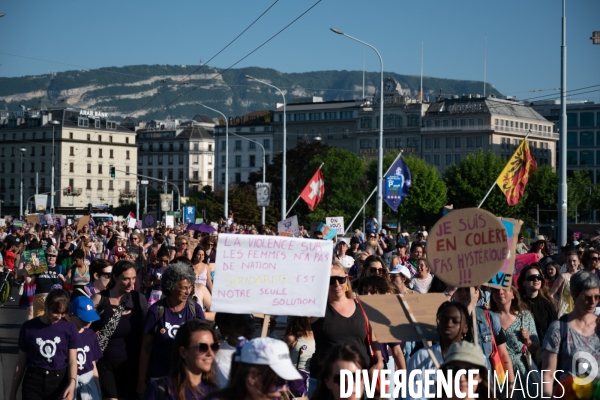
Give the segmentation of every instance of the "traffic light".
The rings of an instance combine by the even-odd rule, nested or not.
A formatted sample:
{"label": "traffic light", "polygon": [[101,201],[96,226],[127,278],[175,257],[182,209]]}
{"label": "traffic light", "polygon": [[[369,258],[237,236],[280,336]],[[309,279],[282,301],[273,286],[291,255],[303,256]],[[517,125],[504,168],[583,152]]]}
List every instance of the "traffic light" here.
{"label": "traffic light", "polygon": [[114,166],[110,166],[109,170],[110,172],[110,177],[114,179],[116,175],[115,167]]}
{"label": "traffic light", "polygon": [[70,195],[71,195],[71,186],[68,186],[67,189],[67,194]]}

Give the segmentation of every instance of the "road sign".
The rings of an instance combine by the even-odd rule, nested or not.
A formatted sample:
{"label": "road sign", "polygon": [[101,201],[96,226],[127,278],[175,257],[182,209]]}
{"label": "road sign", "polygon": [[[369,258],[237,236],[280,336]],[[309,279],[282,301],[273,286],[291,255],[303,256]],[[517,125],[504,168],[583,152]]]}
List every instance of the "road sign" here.
{"label": "road sign", "polygon": [[149,181],[147,180],[142,180],[141,179],[140,184],[144,185],[148,185],[149,183]]}
{"label": "road sign", "polygon": [[157,218],[156,213],[149,213],[144,215],[143,214],[142,220],[143,224],[143,228],[151,228],[156,227]]}

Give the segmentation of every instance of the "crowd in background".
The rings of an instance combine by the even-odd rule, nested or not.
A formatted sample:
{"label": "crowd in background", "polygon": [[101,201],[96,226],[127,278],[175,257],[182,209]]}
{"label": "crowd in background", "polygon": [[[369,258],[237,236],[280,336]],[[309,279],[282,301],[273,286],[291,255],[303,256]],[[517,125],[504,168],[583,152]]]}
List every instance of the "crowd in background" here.
{"label": "crowd in background", "polygon": [[[186,229],[186,225],[143,229],[128,228],[126,223],[56,226],[10,226],[0,229],[0,262],[10,273],[9,282],[28,320],[20,329],[18,359],[15,368],[10,400],[15,399],[19,386],[24,399],[78,398],[83,399],[268,399],[307,396],[312,399],[340,399],[340,370],[381,369],[392,359],[397,370],[436,370],[433,353],[444,371],[459,367],[479,369],[477,391],[479,398],[488,398],[487,377],[495,371],[507,373],[508,390],[534,384],[523,379],[531,371],[543,381],[543,393],[549,396],[555,389],[551,375],[559,369],[561,381],[577,374],[572,359],[576,351],[586,351],[600,363],[600,324],[598,319],[600,298],[600,253],[591,245],[574,240],[558,254],[549,254],[547,238],[539,235],[528,247],[520,237],[516,253],[533,253],[539,260],[520,271],[517,287],[506,290],[474,287],[476,307],[472,307],[471,289],[449,287],[433,274],[427,256],[427,231],[425,225],[410,235],[405,229],[393,235],[369,217],[365,232],[357,229],[350,237],[335,237],[325,317],[281,317],[276,320],[285,325],[285,333],[277,335],[276,322],[271,325],[268,338],[255,338],[258,325],[253,315],[211,312],[211,291],[219,276],[214,272],[219,234],[276,234],[266,227],[238,224],[232,217],[222,220],[212,234]],[[437,309],[437,329],[439,337],[429,352],[420,342],[379,343],[360,300],[363,295],[444,293],[447,300]],[[38,250],[46,255],[47,272],[28,275],[22,251]],[[323,232],[309,232],[301,226],[299,236],[323,241]],[[365,398],[362,387],[354,387],[351,398]],[[513,398],[530,398],[524,390],[515,390]],[[473,345],[475,328],[480,341]]]}

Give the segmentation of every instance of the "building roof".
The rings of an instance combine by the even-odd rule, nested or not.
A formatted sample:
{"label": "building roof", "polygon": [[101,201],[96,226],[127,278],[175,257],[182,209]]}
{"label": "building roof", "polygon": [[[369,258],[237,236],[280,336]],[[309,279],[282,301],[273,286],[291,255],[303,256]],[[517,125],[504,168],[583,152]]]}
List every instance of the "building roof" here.
{"label": "building roof", "polygon": [[214,122],[210,117],[205,114],[197,114],[191,119],[196,122],[205,123],[214,124]]}
{"label": "building roof", "polygon": [[215,138],[210,134],[207,130],[200,126],[190,126],[182,130],[177,136],[177,138],[201,139],[211,140]]}
{"label": "building roof", "polygon": [[503,115],[516,118],[531,119],[541,121],[548,121],[535,110],[519,102],[488,97],[489,98],[477,98],[465,97],[457,99],[444,99],[431,103],[426,113],[427,116],[440,115],[475,115],[479,114],[492,115]]}

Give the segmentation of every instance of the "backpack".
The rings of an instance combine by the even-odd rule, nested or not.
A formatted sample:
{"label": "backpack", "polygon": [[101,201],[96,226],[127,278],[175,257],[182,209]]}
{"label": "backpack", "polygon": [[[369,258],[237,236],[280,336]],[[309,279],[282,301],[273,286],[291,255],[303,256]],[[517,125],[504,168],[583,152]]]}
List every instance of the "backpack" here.
{"label": "backpack", "polygon": [[[161,319],[163,318],[165,310],[166,300],[167,299],[163,298],[156,303],[158,307],[158,313],[154,331],[156,332],[158,330],[158,326]],[[188,298],[188,307],[194,319],[196,318],[196,314],[195,303],[192,298]]]}

